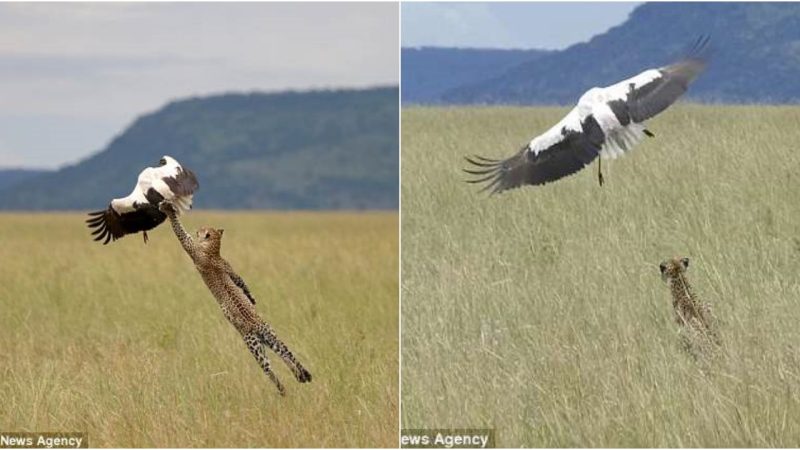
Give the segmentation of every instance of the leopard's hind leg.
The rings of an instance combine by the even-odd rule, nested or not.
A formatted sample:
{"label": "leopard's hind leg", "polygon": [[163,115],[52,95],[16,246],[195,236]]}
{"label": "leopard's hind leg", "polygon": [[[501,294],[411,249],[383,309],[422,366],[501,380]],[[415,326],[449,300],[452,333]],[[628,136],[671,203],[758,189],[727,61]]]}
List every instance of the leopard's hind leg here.
{"label": "leopard's hind leg", "polygon": [[259,364],[264,372],[276,386],[281,396],[285,396],[285,388],[272,370],[268,359],[259,339],[259,335],[255,332],[253,332],[244,336],[244,340],[248,348]]}
{"label": "leopard's hind leg", "polygon": [[302,383],[310,382],[312,378],[311,374],[298,362],[288,348],[275,334],[269,325],[262,323],[258,330],[258,334],[262,342],[278,354],[292,371],[298,381]]}

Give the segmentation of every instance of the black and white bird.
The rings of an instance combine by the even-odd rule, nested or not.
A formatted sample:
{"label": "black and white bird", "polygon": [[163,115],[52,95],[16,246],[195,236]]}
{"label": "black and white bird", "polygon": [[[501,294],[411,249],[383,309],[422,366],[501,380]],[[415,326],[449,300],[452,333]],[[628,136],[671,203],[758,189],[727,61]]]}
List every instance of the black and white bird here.
{"label": "black and white bird", "polygon": [[148,241],[147,231],[152,229],[164,222],[167,216],[157,208],[160,202],[166,200],[175,205],[179,214],[191,210],[193,194],[198,189],[199,184],[194,173],[181,165],[172,157],[164,155],[159,162],[159,167],[147,167],[139,174],[137,183],[131,194],[126,197],[112,200],[107,209],[89,213],[90,218],[86,221],[96,241],[104,240],[103,245],[129,234],[143,232],[144,243]]}
{"label": "black and white bird", "polygon": [[[515,155],[505,160],[490,159],[479,156],[465,158],[477,168],[464,170],[480,177],[467,181],[471,183],[489,182],[482,190],[490,190],[492,194],[527,185],[541,185],[578,172],[600,155],[603,159],[620,157],[647,136],[655,136],[645,127],[644,122],[665,110],[687,91],[689,84],[706,68],[708,37],[700,37],[682,59],[665,67],[647,70],[633,77],[604,88],[595,87],[583,94],[574,108],[557,124],[532,140]],[[600,162],[598,162],[598,180],[602,187],[603,179]]]}

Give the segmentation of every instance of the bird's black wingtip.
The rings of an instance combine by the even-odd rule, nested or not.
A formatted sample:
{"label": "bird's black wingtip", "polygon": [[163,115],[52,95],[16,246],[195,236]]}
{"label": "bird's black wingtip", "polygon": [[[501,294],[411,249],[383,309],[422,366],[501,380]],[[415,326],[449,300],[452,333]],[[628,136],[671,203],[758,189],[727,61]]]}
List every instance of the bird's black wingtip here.
{"label": "bird's black wingtip", "polygon": [[713,48],[710,44],[711,38],[711,34],[700,34],[684,51],[685,59],[691,59],[705,62],[711,59]]}
{"label": "bird's black wingtip", "polygon": [[489,192],[489,197],[502,191],[500,182],[502,179],[501,173],[503,166],[503,160],[491,159],[478,155],[464,156],[465,160],[474,167],[469,169],[465,168],[461,170],[470,175],[476,176],[476,178],[464,180],[466,183],[475,184],[489,182],[478,191],[480,193]]}
{"label": "bird's black wingtip", "polygon": [[100,210],[98,211],[92,211],[87,213],[87,215],[91,218],[95,218],[103,216],[106,212],[106,210]]}

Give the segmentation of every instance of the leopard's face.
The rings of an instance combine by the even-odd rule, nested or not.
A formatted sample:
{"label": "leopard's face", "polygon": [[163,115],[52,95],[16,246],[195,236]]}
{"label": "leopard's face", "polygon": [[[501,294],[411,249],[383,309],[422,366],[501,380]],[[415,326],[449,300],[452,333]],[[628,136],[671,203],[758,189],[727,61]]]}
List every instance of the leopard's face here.
{"label": "leopard's face", "polygon": [[662,262],[659,267],[661,272],[662,279],[667,283],[670,279],[674,279],[687,271],[689,264],[689,259],[685,257],[681,258],[673,258]]}
{"label": "leopard's face", "polygon": [[209,227],[202,227],[196,231],[197,242],[199,247],[204,250],[215,250],[218,252],[221,245],[221,241],[224,230],[222,229],[217,229]]}

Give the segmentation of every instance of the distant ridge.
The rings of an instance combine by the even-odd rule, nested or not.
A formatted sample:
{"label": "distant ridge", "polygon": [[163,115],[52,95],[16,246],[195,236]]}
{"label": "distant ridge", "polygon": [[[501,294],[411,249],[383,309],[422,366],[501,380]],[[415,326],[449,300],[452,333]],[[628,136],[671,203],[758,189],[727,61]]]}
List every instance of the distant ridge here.
{"label": "distant ridge", "polygon": [[25,180],[31,178],[42,175],[50,172],[46,170],[20,169],[0,169],[0,192],[4,189],[8,188]]}
{"label": "distant ridge", "polygon": [[588,42],[574,45],[562,51],[552,52],[535,59],[519,63],[501,73],[473,82],[464,83],[439,94],[440,104],[573,104],[586,89],[609,84],[628,77],[646,68],[660,66],[670,62],[699,35],[712,35],[713,59],[708,70],[692,87],[687,97],[695,100],[722,103],[800,103],[800,37],[800,3],[694,3],[657,2],[638,6],[624,23],[594,37]]}
{"label": "distant ridge", "polygon": [[100,152],[72,166],[24,179],[0,191],[0,209],[72,209],[81,210],[103,208],[111,198],[128,195],[133,186],[137,175],[144,167],[156,165],[162,155],[169,154],[196,172],[202,184],[194,202],[197,208],[236,209],[395,209],[398,205],[398,87],[386,87],[358,90],[336,90],[304,92],[228,94],[174,101],[155,112],[140,117]]}
{"label": "distant ridge", "polygon": [[402,90],[402,103],[433,104],[442,103],[441,95],[453,88],[478,82],[500,75],[509,69],[521,63],[534,60],[550,52],[541,50],[466,49],[462,48],[428,47],[403,48],[401,53],[402,57],[401,74],[403,83]]}

